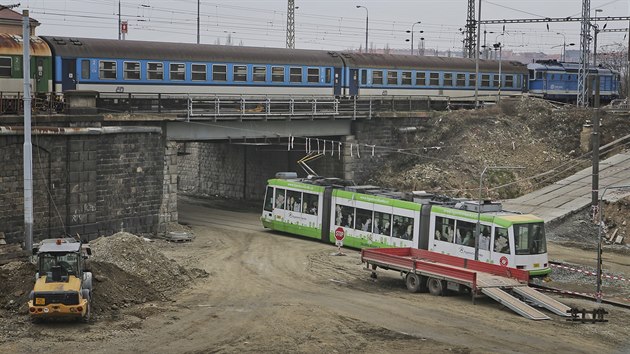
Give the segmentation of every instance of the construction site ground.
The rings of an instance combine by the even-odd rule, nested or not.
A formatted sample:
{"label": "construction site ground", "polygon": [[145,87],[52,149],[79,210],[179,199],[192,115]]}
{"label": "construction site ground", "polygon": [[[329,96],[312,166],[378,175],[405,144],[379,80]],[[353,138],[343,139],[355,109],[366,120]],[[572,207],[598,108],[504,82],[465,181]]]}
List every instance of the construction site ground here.
{"label": "construction site ground", "polygon": [[[34,281],[35,266],[22,260],[0,266],[0,353],[58,352],[227,353],[245,352],[374,353],[402,352],[511,353],[551,352],[562,353],[630,353],[630,310],[606,305],[608,323],[576,324],[550,313],[551,321],[529,321],[485,297],[472,304],[469,296],[436,296],[408,293],[398,273],[383,271],[375,282],[362,267],[357,250],[344,250],[347,256],[334,256],[334,246],[263,230],[259,221],[260,207],[223,200],[203,201],[182,198],[179,202],[179,219],[190,227],[174,226],[174,231],[191,231],[195,237],[191,242],[172,243],[121,233],[92,242],[94,254],[90,267],[94,274],[94,317],[89,324],[61,322],[30,324],[26,302]],[[512,198],[545,186],[589,165],[591,157],[581,149],[590,133],[582,128],[590,112],[552,105],[536,100],[515,100],[483,110],[435,113],[412,133],[400,133],[401,154],[391,154],[370,180],[359,182],[407,190],[423,190],[455,196],[477,197],[480,170],[489,165],[519,166],[525,169],[486,173],[483,194],[495,198]],[[596,263],[597,230],[588,209],[547,228],[549,259],[594,271]],[[604,273],[630,277],[628,239],[618,244],[604,242]],[[595,277],[555,268],[547,285],[570,291],[595,293]],[[624,199],[604,206],[605,234],[627,235],[630,201]],[[628,117],[602,116],[602,145],[630,134]],[[630,282],[603,279],[604,297],[630,302]],[[594,301],[551,295],[569,306],[588,309],[598,308]]]}
{"label": "construction site ground", "polygon": [[[346,256],[335,256],[335,246],[268,231],[261,229],[256,209],[243,213],[244,206],[232,204],[238,211],[206,206],[205,202],[180,200],[180,218],[190,225],[195,237],[192,242],[172,243],[162,240],[153,241],[127,234],[118,234],[95,242],[92,269],[95,275],[95,315],[90,324],[58,322],[31,325],[24,303],[33,279],[33,267],[23,262],[7,264],[1,268],[0,291],[0,352],[15,353],[50,352],[103,352],[189,353],[284,352],[337,353],[438,352],[474,353],[501,352],[525,353],[553,351],[559,353],[627,352],[630,348],[626,329],[630,327],[630,310],[606,305],[609,323],[577,324],[551,314],[551,321],[533,321],[525,319],[487,298],[480,298],[474,306],[468,296],[435,297],[427,293],[410,294],[396,272],[383,271],[376,282],[363,270],[357,250],[344,250]],[[593,251],[562,245],[555,242],[549,244],[550,256],[578,265],[592,266]],[[627,255],[609,252],[606,257],[607,268],[620,274],[630,274]],[[559,278],[550,284],[572,290],[593,291],[595,282],[591,279],[574,290],[572,281]],[[589,309],[598,307],[592,301],[554,296],[570,306]],[[628,294],[628,285],[615,294]]]}

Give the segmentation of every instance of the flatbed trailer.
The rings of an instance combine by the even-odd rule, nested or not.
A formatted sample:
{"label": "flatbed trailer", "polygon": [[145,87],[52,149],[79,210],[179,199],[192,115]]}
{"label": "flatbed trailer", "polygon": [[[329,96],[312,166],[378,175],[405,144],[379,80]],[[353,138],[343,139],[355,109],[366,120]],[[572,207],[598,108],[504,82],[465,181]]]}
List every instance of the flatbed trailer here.
{"label": "flatbed trailer", "polygon": [[490,297],[525,317],[536,320],[549,319],[548,316],[512,295],[516,294],[532,303],[545,308],[561,316],[570,316],[567,312],[571,308],[528,287],[529,273],[523,270],[443,254],[414,248],[380,248],[376,249],[361,249],[361,259],[371,273],[372,278],[377,278],[376,268],[400,271],[404,277],[407,289],[412,292],[427,291],[434,295],[444,295],[448,289],[464,293],[470,292],[473,303],[476,297],[485,295]]}

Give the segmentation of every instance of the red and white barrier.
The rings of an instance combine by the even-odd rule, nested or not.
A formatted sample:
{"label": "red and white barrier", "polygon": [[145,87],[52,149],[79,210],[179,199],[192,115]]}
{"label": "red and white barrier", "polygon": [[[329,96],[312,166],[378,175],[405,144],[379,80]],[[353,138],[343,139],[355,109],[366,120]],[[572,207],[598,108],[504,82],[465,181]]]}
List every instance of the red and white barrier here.
{"label": "red and white barrier", "polygon": [[[595,272],[590,271],[571,267],[567,266],[550,263],[551,267],[563,269],[587,275],[596,276],[597,276],[597,273]],[[615,276],[604,274],[602,274],[602,278],[604,278],[614,280],[625,281],[630,282],[630,280],[620,276]]]}

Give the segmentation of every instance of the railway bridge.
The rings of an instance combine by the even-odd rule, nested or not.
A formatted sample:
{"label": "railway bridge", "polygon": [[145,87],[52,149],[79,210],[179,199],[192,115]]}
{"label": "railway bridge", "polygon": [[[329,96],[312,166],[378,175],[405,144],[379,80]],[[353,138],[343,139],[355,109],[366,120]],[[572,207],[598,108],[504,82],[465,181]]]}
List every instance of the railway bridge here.
{"label": "railway bridge", "polygon": [[[394,146],[425,122],[429,109],[448,106],[450,102],[406,97],[377,97],[360,100],[324,97],[184,97],[100,95],[88,91],[68,94],[65,106],[35,104],[37,109],[32,118],[33,141],[34,235],[36,240],[67,234],[78,234],[89,239],[122,231],[144,234],[164,233],[169,222],[177,222],[177,194],[210,195],[238,199],[261,200],[266,180],[278,171],[300,171],[297,161],[310,154],[314,159],[308,164],[319,174],[361,180],[385,159],[369,146]],[[5,111],[0,116],[0,151],[4,167],[0,172],[0,230],[9,242],[20,242],[23,234],[23,116],[18,102],[12,111],[4,100]]]}

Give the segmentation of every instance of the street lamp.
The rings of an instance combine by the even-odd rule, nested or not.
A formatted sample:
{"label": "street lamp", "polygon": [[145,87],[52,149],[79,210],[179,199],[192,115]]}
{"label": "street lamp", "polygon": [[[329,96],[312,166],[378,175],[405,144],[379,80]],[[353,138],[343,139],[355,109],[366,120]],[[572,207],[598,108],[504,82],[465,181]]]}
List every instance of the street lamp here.
{"label": "street lamp", "polygon": [[483,46],[484,50],[484,59],[488,59],[488,52],[486,43],[486,39],[487,33],[494,34],[494,32],[492,31],[488,31],[484,30],[484,42]]}
{"label": "street lamp", "polygon": [[596,287],[597,287],[596,294],[596,299],[598,303],[601,303],[602,297],[601,291],[602,275],[602,249],[601,232],[603,215],[602,202],[605,194],[608,189],[619,189],[630,188],[630,185],[620,185],[618,186],[609,186],[604,188],[599,200],[598,207],[598,212],[599,216],[598,221],[598,233],[597,264],[597,269],[596,274],[597,278]]}
{"label": "street lamp", "polygon": [[516,166],[485,166],[480,176],[479,191],[479,201],[478,208],[476,229],[475,238],[475,260],[478,260],[479,256],[479,244],[481,228],[480,221],[481,207],[482,209],[483,202],[482,198],[483,178],[484,175],[487,170],[501,170],[520,169],[524,169],[524,167]]}
{"label": "street lamp", "polygon": [[[412,24],[411,32],[410,30],[405,31],[407,32],[405,33],[411,33],[411,55],[414,55],[414,42],[413,38],[414,34],[414,26],[417,24],[422,24],[420,23],[422,22],[418,21]],[[419,33],[423,33],[425,31],[419,31]]]}
{"label": "street lamp", "polygon": [[498,73],[499,77],[498,98],[498,102],[500,102],[501,96],[502,80],[503,82],[502,75],[502,44],[498,41],[498,37],[504,35],[504,33],[501,33],[495,37],[495,42],[494,46],[496,50],[498,47],[499,53],[499,68]]}
{"label": "street lamp", "polygon": [[366,11],[366,24],[365,43],[365,51],[367,54],[368,50],[368,32],[369,16],[369,12],[367,7],[360,5],[356,5],[356,8],[364,8]]}

